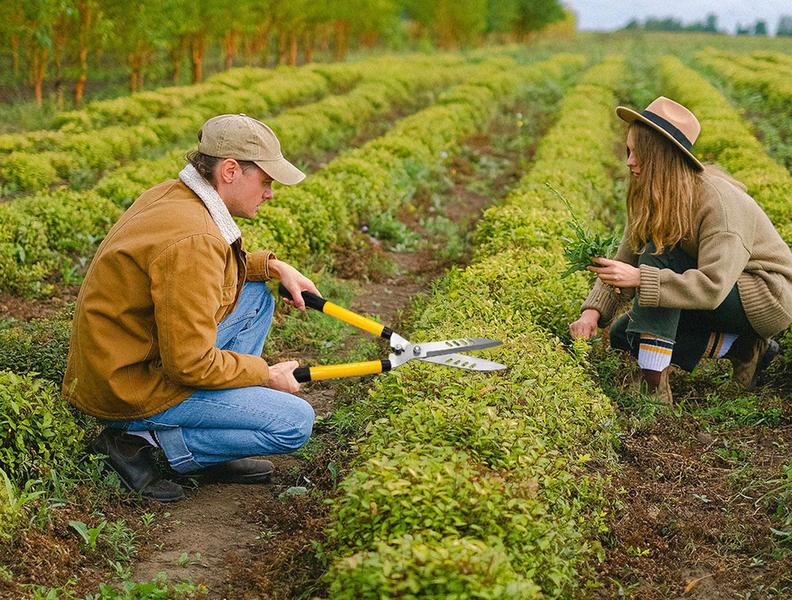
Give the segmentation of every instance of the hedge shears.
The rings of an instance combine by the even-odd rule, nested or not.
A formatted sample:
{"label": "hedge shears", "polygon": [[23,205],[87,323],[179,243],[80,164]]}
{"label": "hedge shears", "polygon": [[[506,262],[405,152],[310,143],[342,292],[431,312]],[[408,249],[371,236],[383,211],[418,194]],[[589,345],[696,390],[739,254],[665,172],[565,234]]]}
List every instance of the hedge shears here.
{"label": "hedge shears", "polygon": [[[478,337],[467,337],[430,342],[412,343],[389,328],[371,319],[344,308],[310,292],[303,291],[301,295],[307,307],[314,309],[374,335],[388,340],[392,351],[386,359],[362,362],[296,368],[292,374],[299,383],[336,378],[377,374],[389,371],[398,367],[413,359],[451,367],[477,371],[494,371],[506,368],[503,364],[467,355],[462,352],[484,349],[501,345],[500,340]],[[291,300],[292,296],[281,283],[278,290],[282,297]]]}

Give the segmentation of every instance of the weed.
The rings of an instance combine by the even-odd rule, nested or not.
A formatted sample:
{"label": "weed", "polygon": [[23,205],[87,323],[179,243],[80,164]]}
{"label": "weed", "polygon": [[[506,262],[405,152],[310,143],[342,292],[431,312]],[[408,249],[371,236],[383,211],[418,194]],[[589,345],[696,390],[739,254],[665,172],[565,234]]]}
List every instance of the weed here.
{"label": "weed", "polygon": [[83,539],[84,547],[91,551],[96,551],[99,537],[102,532],[107,525],[107,521],[100,521],[98,525],[94,527],[88,527],[84,522],[71,520],[67,522],[80,536]]}

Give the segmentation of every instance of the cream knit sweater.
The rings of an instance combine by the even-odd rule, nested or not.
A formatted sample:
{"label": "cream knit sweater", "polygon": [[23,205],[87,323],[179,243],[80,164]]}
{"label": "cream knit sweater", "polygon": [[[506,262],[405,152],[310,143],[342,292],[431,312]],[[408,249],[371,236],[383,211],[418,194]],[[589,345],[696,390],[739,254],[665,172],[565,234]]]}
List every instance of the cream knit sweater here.
{"label": "cream knit sweater", "polygon": [[[741,189],[717,173],[705,172],[700,189],[701,197],[691,238],[681,241],[681,248],[690,256],[696,259],[698,268],[689,270],[681,274],[647,265],[640,266],[640,286],[637,291],[640,306],[675,308],[691,310],[713,310],[721,304],[736,283],[748,320],[759,335],[769,337],[786,329],[792,322],[792,253],[756,202]],[[623,290],[623,294],[615,294],[612,288],[597,280],[580,310],[595,309],[601,314],[600,326],[606,326],[612,319],[620,302],[631,299],[635,290]],[[633,253],[624,238],[614,259],[637,266],[639,255]]]}

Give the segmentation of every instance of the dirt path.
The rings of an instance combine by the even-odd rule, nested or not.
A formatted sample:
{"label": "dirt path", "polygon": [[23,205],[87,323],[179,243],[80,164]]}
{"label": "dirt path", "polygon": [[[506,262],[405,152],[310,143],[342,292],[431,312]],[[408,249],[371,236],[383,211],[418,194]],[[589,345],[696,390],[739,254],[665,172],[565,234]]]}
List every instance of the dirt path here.
{"label": "dirt path", "polygon": [[[252,579],[246,585],[257,587],[268,562],[279,538],[283,539],[276,549],[281,555],[312,551],[312,543],[318,536],[311,523],[324,513],[311,496],[289,496],[287,490],[294,487],[324,488],[323,473],[317,473],[318,460],[305,461],[294,456],[270,457],[277,466],[271,485],[202,485],[188,491],[187,499],[170,507],[167,522],[157,533],[151,551],[135,567],[133,580],[146,581],[164,571],[170,580],[188,580],[206,585],[210,598],[236,598],[247,597],[239,585],[241,579],[230,575],[242,570],[242,578]],[[429,282],[420,273],[424,257],[419,253],[393,255],[403,275],[378,283],[365,285],[351,306],[356,310],[375,315],[384,323],[393,323],[397,314]],[[327,418],[337,391],[332,383],[305,385],[300,395],[312,405],[318,417]],[[248,597],[263,597],[259,588]],[[317,436],[329,436],[319,427]],[[262,546],[269,546],[270,553],[264,552]]]}
{"label": "dirt path", "polygon": [[[605,545],[605,561],[595,567],[601,587],[583,594],[586,599],[622,597],[658,600],[669,598],[718,599],[792,598],[792,553],[781,531],[781,517],[773,513],[779,507],[770,492],[777,484],[792,449],[792,413],[785,397],[767,386],[749,395],[728,381],[728,366],[724,362],[705,365],[694,376],[677,374],[671,381],[677,407],[672,411],[650,403],[634,394],[626,376],[614,395],[624,427],[618,452],[619,463],[608,492],[615,507]],[[633,369],[624,363],[624,372]]]}

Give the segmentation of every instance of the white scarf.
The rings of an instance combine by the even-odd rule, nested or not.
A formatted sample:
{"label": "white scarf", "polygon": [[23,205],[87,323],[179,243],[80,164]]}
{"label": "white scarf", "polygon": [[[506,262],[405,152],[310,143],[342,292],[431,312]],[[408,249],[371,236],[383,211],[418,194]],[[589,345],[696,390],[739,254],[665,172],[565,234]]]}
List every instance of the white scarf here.
{"label": "white scarf", "polygon": [[201,176],[192,164],[188,164],[179,174],[179,179],[201,199],[207,208],[213,220],[220,230],[225,240],[230,245],[241,237],[241,231],[234,220],[224,202],[217,192],[205,178]]}

